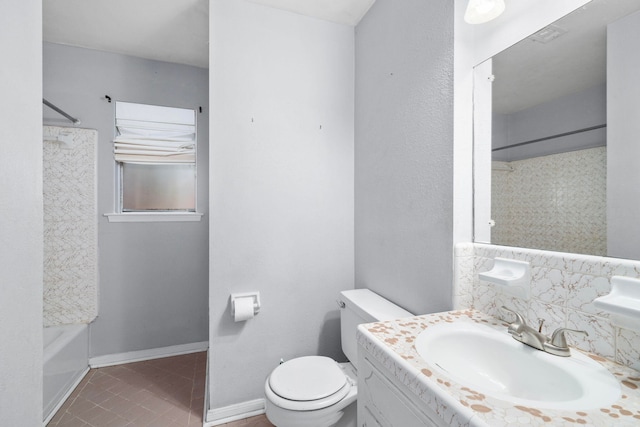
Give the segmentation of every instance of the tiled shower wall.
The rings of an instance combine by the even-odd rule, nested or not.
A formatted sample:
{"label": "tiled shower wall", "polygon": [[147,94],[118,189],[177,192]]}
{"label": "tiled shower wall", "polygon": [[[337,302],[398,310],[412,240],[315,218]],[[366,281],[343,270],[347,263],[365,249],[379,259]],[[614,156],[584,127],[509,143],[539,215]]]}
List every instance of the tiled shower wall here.
{"label": "tiled shower wall", "polygon": [[[96,152],[98,136],[95,130],[49,126],[43,126],[43,137],[44,249],[44,326],[79,323],[90,323],[97,315],[98,275],[97,266],[97,209],[96,186]],[[69,135],[69,142],[55,141],[59,135]]]}
{"label": "tiled shower wall", "polygon": [[492,218],[496,224],[492,229],[491,241],[503,245],[533,248],[575,253],[606,255],[606,147],[594,148],[504,163],[499,163],[511,167],[512,171],[494,170],[492,174]]}
{"label": "tiled shower wall", "polygon": [[[613,326],[607,313],[596,309],[592,303],[594,299],[610,292],[610,278],[617,275],[640,279],[640,261],[635,261],[584,255],[482,244],[465,243],[455,246],[455,274],[454,305],[456,309],[473,308],[495,317],[513,322],[513,316],[499,309],[504,305],[522,314],[529,325],[538,326],[540,318],[544,320],[543,333],[550,335],[556,328],[561,327],[587,331],[589,336],[567,333],[569,343],[579,348],[631,367],[640,371],[640,332]],[[497,285],[479,280],[478,273],[491,270],[495,257],[529,261],[531,269],[531,298],[526,300],[508,295]]]}

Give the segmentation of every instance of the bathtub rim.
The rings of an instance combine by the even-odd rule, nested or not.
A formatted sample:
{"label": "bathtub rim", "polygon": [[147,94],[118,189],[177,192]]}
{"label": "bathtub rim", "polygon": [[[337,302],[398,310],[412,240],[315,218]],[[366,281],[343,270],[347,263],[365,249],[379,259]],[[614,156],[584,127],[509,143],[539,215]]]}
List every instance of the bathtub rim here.
{"label": "bathtub rim", "polygon": [[56,405],[52,407],[50,411],[43,421],[43,427],[46,427],[47,425],[65,403],[70,396],[75,390],[89,372],[91,368],[87,367],[77,378],[65,394],[61,398]]}
{"label": "bathtub rim", "polygon": [[[46,426],[85,377],[91,369],[88,365],[89,353],[89,324],[72,324],[43,327],[43,409],[43,426]],[[61,360],[67,361],[70,348],[75,358],[71,360],[75,367],[69,374],[64,383],[59,383],[52,389],[48,386],[49,376],[54,373]],[[48,345],[44,345],[47,340],[44,335],[52,333],[57,335]]]}
{"label": "bathtub rim", "polygon": [[[71,324],[69,325],[48,326],[43,328],[43,365],[50,361],[57,354],[68,344],[75,338],[82,333],[88,328],[88,324]],[[48,345],[44,346],[45,339],[44,335],[47,334],[47,330],[63,331],[62,333]]]}

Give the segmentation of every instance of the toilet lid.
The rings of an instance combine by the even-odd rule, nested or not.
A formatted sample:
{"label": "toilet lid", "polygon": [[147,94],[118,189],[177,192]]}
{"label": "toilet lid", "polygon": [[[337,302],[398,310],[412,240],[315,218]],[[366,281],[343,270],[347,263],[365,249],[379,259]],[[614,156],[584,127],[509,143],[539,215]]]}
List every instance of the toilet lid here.
{"label": "toilet lid", "polygon": [[285,399],[297,401],[313,401],[325,398],[334,394],[343,389],[347,380],[346,375],[335,361],[327,357],[319,356],[308,356],[290,360],[278,366],[271,374],[268,381],[271,389],[277,395]]}

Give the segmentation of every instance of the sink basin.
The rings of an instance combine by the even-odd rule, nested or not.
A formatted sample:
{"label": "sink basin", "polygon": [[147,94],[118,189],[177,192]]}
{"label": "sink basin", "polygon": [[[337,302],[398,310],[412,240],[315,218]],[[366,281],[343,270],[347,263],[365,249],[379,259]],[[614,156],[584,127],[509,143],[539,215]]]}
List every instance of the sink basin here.
{"label": "sink basin", "polygon": [[513,339],[506,330],[500,331],[483,324],[457,322],[431,326],[418,336],[415,343],[416,350],[423,359],[438,372],[463,385],[490,396],[520,405],[551,409],[584,410],[608,406],[620,398],[621,392],[618,381],[605,367],[581,353],[571,350],[572,357],[554,356],[527,346]]}

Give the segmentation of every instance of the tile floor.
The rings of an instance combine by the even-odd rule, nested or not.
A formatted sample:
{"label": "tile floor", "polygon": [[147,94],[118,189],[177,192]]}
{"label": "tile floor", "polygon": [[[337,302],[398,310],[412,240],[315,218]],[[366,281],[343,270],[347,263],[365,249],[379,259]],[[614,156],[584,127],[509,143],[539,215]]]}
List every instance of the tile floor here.
{"label": "tile floor", "polygon": [[[48,424],[47,427],[127,427],[148,426],[159,427],[168,426],[183,427],[202,426],[206,369],[206,352],[191,354],[109,367],[91,369],[79,385]],[[242,426],[254,426],[254,424],[238,424]]]}
{"label": "tile floor", "polygon": [[258,416],[220,425],[219,427],[276,427],[269,422],[266,416],[262,415]]}
{"label": "tile floor", "polygon": [[[202,427],[206,370],[206,352],[185,355],[95,369],[91,369],[71,395],[48,424],[47,427],[135,427],[140,426],[163,427]],[[275,427],[262,415],[224,424],[221,427]]]}

